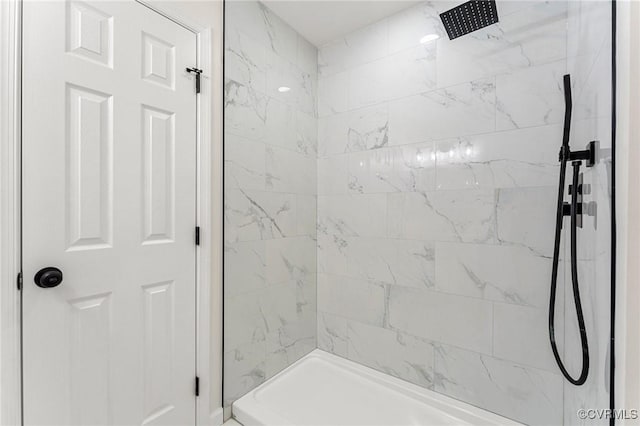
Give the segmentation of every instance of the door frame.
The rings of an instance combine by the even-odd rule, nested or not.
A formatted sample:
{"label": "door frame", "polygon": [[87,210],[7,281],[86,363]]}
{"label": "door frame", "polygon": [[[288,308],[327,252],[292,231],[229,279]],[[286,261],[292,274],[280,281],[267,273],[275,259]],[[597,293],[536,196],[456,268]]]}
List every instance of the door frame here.
{"label": "door frame", "polygon": [[21,69],[21,0],[0,1],[0,331],[0,424],[21,424],[22,414],[21,381],[21,294],[17,287],[17,277],[21,269],[20,178],[20,165],[21,93],[20,89]]}
{"label": "door frame", "polygon": [[[617,235],[616,270],[617,279],[615,321],[615,406],[621,410],[637,409],[640,405],[640,313],[637,308],[640,301],[640,268],[638,264],[640,253],[640,225],[637,219],[640,214],[640,171],[637,166],[637,161],[640,155],[640,101],[638,97],[640,93],[640,60],[638,54],[640,50],[640,4],[633,1],[615,1],[616,12],[616,77],[618,86],[616,108],[616,182]],[[640,419],[624,420],[624,424],[635,425],[640,424]]]}
{"label": "door frame", "polygon": [[[196,400],[196,419],[198,425],[221,425],[223,421],[222,400],[222,239],[222,132],[221,111],[216,111],[213,99],[221,99],[222,85],[221,68],[213,58],[222,54],[220,48],[222,15],[216,18],[221,28],[201,26],[186,19],[178,12],[165,6],[161,0],[134,0],[195,33],[197,41],[197,68],[203,69],[201,91],[197,99],[197,222],[201,229],[200,245],[196,247],[196,373],[199,378],[199,396]],[[16,281],[21,271],[21,149],[22,9],[22,0],[0,0],[0,331],[0,424],[22,424],[21,354],[21,294]]]}

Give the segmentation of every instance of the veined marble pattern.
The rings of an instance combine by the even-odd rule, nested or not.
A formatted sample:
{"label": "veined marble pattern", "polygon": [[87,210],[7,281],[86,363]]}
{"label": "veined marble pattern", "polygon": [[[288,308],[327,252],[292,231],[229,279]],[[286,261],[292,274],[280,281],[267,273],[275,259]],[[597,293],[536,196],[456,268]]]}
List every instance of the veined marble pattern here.
{"label": "veined marble pattern", "polygon": [[225,146],[225,189],[265,190],[266,178],[266,146],[261,142],[248,139],[232,134],[227,134]]}
{"label": "veined marble pattern", "polygon": [[494,78],[490,78],[461,84],[443,89],[440,89],[393,101],[389,103],[389,117],[391,137],[390,145],[399,145],[473,134],[491,132],[495,130],[495,92],[496,88]]}
{"label": "veined marble pattern", "polygon": [[566,72],[566,60],[562,60],[543,65],[526,68],[500,75],[496,77],[496,108],[497,112],[496,123],[497,130],[502,130],[553,124],[562,122],[564,114],[564,100],[563,77]]}
{"label": "veined marble pattern", "polygon": [[543,186],[556,186],[558,173],[557,142],[561,134],[561,126],[555,126],[546,126],[446,139],[435,143],[436,151],[435,160],[437,171],[437,189],[492,188],[501,188]]}
{"label": "veined marble pattern", "polygon": [[417,289],[405,288],[398,286],[391,286],[388,304],[390,327],[434,341],[443,342],[487,354],[491,354],[492,348],[492,337],[493,303],[478,299],[461,297]]}
{"label": "veined marble pattern", "polygon": [[265,136],[266,128],[265,124],[266,116],[267,98],[261,93],[250,87],[231,80],[227,79],[225,83],[225,132],[250,139],[259,140]]}
{"label": "veined marble pattern", "polygon": [[547,292],[539,290],[549,279],[551,272],[551,259],[535,254],[525,247],[515,247],[500,245],[453,243],[441,242],[436,244],[436,288],[442,292],[467,296],[544,309],[548,304]]}
{"label": "veined marble pattern", "polygon": [[225,269],[225,378],[224,403],[228,406],[236,399],[288,366],[316,347],[317,319],[316,272],[317,160],[318,134],[316,110],[317,76],[317,49],[262,4],[254,0],[227,3],[225,50],[225,74],[227,79],[225,89]]}
{"label": "veined marble pattern", "polygon": [[348,121],[347,146],[347,150],[352,151],[381,148],[389,145],[389,113],[386,105],[379,106],[361,109],[351,112]]}
{"label": "veined marble pattern", "polygon": [[348,354],[349,358],[364,365],[371,367],[427,388],[432,388],[434,381],[434,346],[432,342],[397,331],[384,330],[350,320],[348,324]]}
{"label": "veined marble pattern", "polygon": [[496,241],[496,196],[494,190],[465,190],[457,191],[412,192],[394,194],[390,194],[388,198],[388,228],[390,236],[398,238],[417,239],[435,241],[452,241],[492,243]]}
{"label": "veined marble pattern", "polygon": [[502,244],[527,248],[534,254],[549,257],[553,255],[553,232],[541,232],[541,230],[555,230],[556,197],[556,189],[549,187],[533,187],[518,189],[499,189],[496,204],[497,239]]}
{"label": "veined marble pattern", "polygon": [[[578,273],[590,351],[590,373],[586,383],[578,388],[565,382],[563,387],[564,407],[564,425],[598,424],[605,425],[609,420],[581,420],[576,415],[577,409],[592,407],[607,407],[609,396],[610,359],[609,312],[610,299],[611,237],[610,233],[611,213],[611,131],[611,87],[606,82],[611,80],[611,4],[586,1],[569,3],[568,38],[568,68],[571,74],[576,103],[572,143],[580,147],[590,140],[598,140],[602,147],[596,167],[584,170],[584,182],[592,186],[587,200],[597,204],[598,212],[596,217],[587,217],[580,234]],[[571,372],[579,372],[581,359],[578,355],[580,350],[579,333],[575,324],[575,310],[567,271],[565,279],[564,296],[566,322],[563,329],[565,336],[565,358]],[[568,230],[564,230],[564,238],[568,238]]]}
{"label": "veined marble pattern", "polygon": [[[597,59],[594,50],[575,55],[574,66],[567,63],[567,16],[581,9],[559,2],[498,2],[500,23],[450,42],[442,31],[438,14],[452,6],[445,2],[425,2],[319,48],[318,193],[318,347],[528,424],[559,424],[569,412],[563,404],[563,383],[552,356],[547,337],[547,310],[558,172],[558,151],[561,141],[564,106],[562,76],[568,71],[574,73],[574,115],[585,118],[572,135],[572,144],[580,146],[590,138],[606,138],[606,123],[597,126],[586,118],[599,116],[608,96],[596,79],[606,62],[606,54]],[[559,338],[563,340],[565,294],[559,294],[556,324]],[[597,400],[590,392],[570,394],[569,401]],[[426,34],[438,34],[440,39],[423,45],[418,42]],[[602,15],[602,8],[588,7],[590,22]]]}
{"label": "veined marble pattern", "polygon": [[525,368],[515,363],[446,345],[439,345],[435,351],[435,390],[453,397],[532,425],[551,425],[562,424],[562,377],[557,374],[531,368]]}
{"label": "veined marble pattern", "polygon": [[348,345],[347,320],[344,318],[319,311],[318,314],[318,329],[317,333],[318,339],[318,348],[337,355],[345,357],[348,357]]}
{"label": "veined marble pattern", "polygon": [[223,373],[225,385],[223,399],[224,406],[229,406],[237,399],[261,384],[267,379],[265,363],[266,363],[266,346],[264,341],[261,342],[238,345],[231,350],[224,352],[225,366]]}
{"label": "veined marble pattern", "polygon": [[[604,150],[597,166],[583,171],[599,209],[597,218],[587,218],[580,234],[580,276],[594,368],[587,384],[580,389],[564,384],[549,349],[546,322],[563,111],[562,74],[571,72],[575,102],[571,146],[579,150],[590,140],[599,139],[603,148],[610,148],[610,57],[609,12],[603,2],[527,1],[498,2],[499,23],[452,41],[444,35],[438,14],[452,6],[445,1],[424,2],[315,49],[259,2],[230,2],[228,9],[225,160],[225,401],[226,405],[316,347],[528,424],[578,424],[577,408],[606,407],[607,341],[608,268],[609,160]],[[556,327],[569,367],[577,370],[579,348],[567,270],[561,263]],[[424,34],[438,34],[440,39],[421,45]]]}
{"label": "veined marble pattern", "polygon": [[366,280],[320,273],[318,277],[318,307],[320,311],[342,316],[349,319],[380,327],[388,323],[387,310],[387,286]]}
{"label": "veined marble pattern", "polygon": [[240,189],[231,189],[226,191],[225,198],[225,240],[230,241],[246,241],[287,237],[296,235],[296,220],[295,213],[296,199],[295,194],[244,191]]}
{"label": "veined marble pattern", "polygon": [[354,238],[350,239],[346,254],[347,258],[347,275],[356,277],[379,283],[420,288],[430,288],[435,286],[435,251],[433,243],[411,240],[380,239],[368,238]]}
{"label": "veined marble pattern", "polygon": [[[566,55],[567,37],[567,2],[561,1],[533,2],[530,7],[525,7],[515,12],[501,17],[500,22],[455,40],[449,40],[444,37],[438,41],[438,87],[445,87],[462,82],[499,74],[517,69],[543,64],[564,59]],[[510,4],[526,2],[502,2]]]}

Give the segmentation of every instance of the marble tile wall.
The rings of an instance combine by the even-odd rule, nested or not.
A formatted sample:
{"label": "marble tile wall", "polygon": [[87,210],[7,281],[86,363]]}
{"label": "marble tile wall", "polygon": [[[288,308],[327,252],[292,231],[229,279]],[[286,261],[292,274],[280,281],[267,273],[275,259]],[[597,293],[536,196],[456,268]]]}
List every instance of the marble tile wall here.
{"label": "marble tile wall", "polygon": [[[582,0],[569,3],[568,16],[568,67],[571,74],[574,97],[575,115],[572,138],[573,149],[581,149],[588,141],[597,140],[600,145],[596,167],[584,169],[584,183],[590,186],[590,193],[584,195],[585,201],[597,204],[597,213],[595,217],[586,217],[583,227],[578,235],[578,247],[580,288],[590,349],[590,374],[584,386],[576,387],[564,382],[564,422],[568,425],[608,425],[608,419],[580,420],[576,414],[577,410],[594,408],[605,409],[609,406],[609,373],[610,355],[609,351],[611,246],[611,122],[611,3]],[[579,331],[574,320],[565,324],[565,352],[570,370],[577,373],[581,367]],[[565,285],[565,315],[569,318],[576,318],[571,289]],[[564,283],[571,282],[568,273]]]}
{"label": "marble tile wall", "polygon": [[[224,369],[224,402],[226,406],[316,347],[316,271],[317,117],[316,113],[317,49],[258,1],[227,1],[225,35],[225,201],[224,228],[225,232],[224,281],[225,298]],[[289,91],[279,91],[288,86]]]}
{"label": "marble tile wall", "polygon": [[[547,310],[557,191],[558,159],[564,108],[562,77],[567,71],[569,7],[567,2],[498,2],[500,23],[450,42],[444,33],[437,15],[452,4],[425,2],[321,47],[318,58],[318,347],[434,390],[528,424],[562,424],[567,411],[562,400],[569,394],[553,358],[547,334]],[[442,36],[432,43],[420,44],[420,37],[432,33]],[[562,294],[557,315],[561,330],[564,310]],[[582,107],[586,118],[592,105]]]}
{"label": "marble tile wall", "polygon": [[[227,1],[225,126],[225,400],[226,405],[316,347],[528,424],[581,424],[575,414],[578,408],[605,408],[607,399],[608,330],[610,127],[610,18],[607,1],[498,1],[500,23],[450,42],[444,33],[437,14],[451,6],[447,2],[425,2],[315,49],[260,3],[253,1]],[[548,343],[547,317],[558,168],[557,155],[561,140],[563,111],[562,75],[572,74],[574,97],[573,149],[597,138],[603,147],[597,167],[584,172],[598,206],[597,219],[587,218],[581,232],[580,273],[593,365],[588,384],[578,389],[570,385],[559,374]],[[579,369],[578,343],[568,277],[562,262],[557,315],[558,340],[572,372]],[[420,44],[420,37],[432,33],[442,36],[432,43]]]}

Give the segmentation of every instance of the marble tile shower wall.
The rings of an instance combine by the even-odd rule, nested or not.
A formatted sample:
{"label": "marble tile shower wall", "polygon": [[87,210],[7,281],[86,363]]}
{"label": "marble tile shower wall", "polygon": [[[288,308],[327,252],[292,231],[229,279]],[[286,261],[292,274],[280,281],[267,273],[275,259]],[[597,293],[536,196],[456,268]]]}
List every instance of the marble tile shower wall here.
{"label": "marble tile shower wall", "polygon": [[317,118],[316,113],[317,49],[257,1],[227,1],[225,37],[225,239],[224,280],[225,284],[224,389],[225,406],[316,347],[316,192]]}
{"label": "marble tile shower wall", "polygon": [[[575,116],[571,141],[573,149],[581,149],[590,140],[599,140],[600,150],[595,168],[583,169],[585,183],[591,188],[583,201],[595,203],[597,207],[596,217],[585,217],[585,222],[578,235],[579,279],[590,349],[590,374],[584,386],[576,387],[565,381],[564,386],[565,415],[564,420],[565,425],[591,424],[607,425],[608,420],[580,420],[576,414],[577,410],[591,408],[607,408],[609,403],[609,354],[611,246],[611,145],[611,2],[605,2],[581,0],[569,3],[568,16],[568,69],[572,76]],[[565,357],[572,372],[578,372],[581,367],[580,344],[579,334],[575,321],[567,321],[565,333]],[[568,267],[565,290],[565,314],[568,318],[575,318],[575,310],[571,293]]]}
{"label": "marble tile shower wall", "polygon": [[[567,72],[567,2],[516,2],[498,1],[500,23],[451,42],[443,33],[438,13],[451,6],[445,3],[423,3],[319,48],[318,62],[318,344],[320,348],[528,424],[560,424],[564,421],[563,381],[554,362],[547,338],[547,315],[558,171],[558,150],[561,142],[563,110],[562,76]],[[435,42],[420,44],[419,39],[430,32],[442,36]],[[557,315],[561,324],[564,310],[561,299]]]}

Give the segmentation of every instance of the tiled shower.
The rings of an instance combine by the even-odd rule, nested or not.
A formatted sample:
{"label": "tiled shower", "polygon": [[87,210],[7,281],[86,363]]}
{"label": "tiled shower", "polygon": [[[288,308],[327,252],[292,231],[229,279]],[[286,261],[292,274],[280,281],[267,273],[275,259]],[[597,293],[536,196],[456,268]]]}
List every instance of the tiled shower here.
{"label": "tiled shower", "polygon": [[[224,403],[228,404],[317,348],[527,424],[578,424],[575,411],[583,407],[608,407],[610,260],[611,5],[607,2],[573,1],[497,1],[500,23],[455,40],[447,39],[437,14],[453,6],[450,2],[423,2],[316,48],[259,1],[227,1],[225,20],[225,263]],[[600,162],[583,174],[591,192],[586,196],[597,203],[596,217],[586,216],[580,234],[579,266],[583,301],[590,342],[592,371],[586,384],[576,388],[563,379],[550,352],[547,324],[558,167],[564,109],[562,77],[571,73],[574,105],[571,147],[581,149],[591,140],[600,141]],[[574,375],[580,369],[579,345],[568,270],[561,261],[560,293],[556,315],[561,351]]]}

